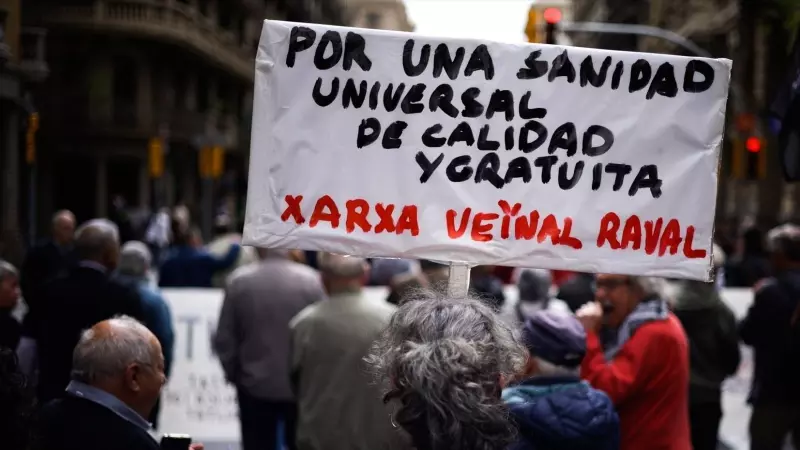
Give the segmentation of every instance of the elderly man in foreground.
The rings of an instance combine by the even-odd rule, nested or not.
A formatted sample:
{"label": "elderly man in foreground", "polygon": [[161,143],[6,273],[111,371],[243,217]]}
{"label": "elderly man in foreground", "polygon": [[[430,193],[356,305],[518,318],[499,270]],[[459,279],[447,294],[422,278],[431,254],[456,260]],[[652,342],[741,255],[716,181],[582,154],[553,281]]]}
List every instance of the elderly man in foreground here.
{"label": "elderly man in foreground", "polygon": [[73,354],[72,380],[67,387],[65,396],[49,403],[42,409],[42,428],[43,448],[50,449],[75,450],[113,449],[118,450],[157,450],[161,447],[150,434],[150,425],[146,420],[157,400],[166,379],[164,372],[164,360],[158,340],[145,326],[131,318],[123,316],[104,321],[83,332]]}
{"label": "elderly man in foreground", "polygon": [[[687,338],[677,318],[671,313],[662,293],[663,281],[654,278],[601,274],[596,279],[596,301],[580,308],[577,313],[587,332],[587,347],[581,374],[594,387],[607,393],[617,409],[620,418],[622,450],[691,450],[688,410],[689,354]],[[601,326],[604,337],[601,344]]]}

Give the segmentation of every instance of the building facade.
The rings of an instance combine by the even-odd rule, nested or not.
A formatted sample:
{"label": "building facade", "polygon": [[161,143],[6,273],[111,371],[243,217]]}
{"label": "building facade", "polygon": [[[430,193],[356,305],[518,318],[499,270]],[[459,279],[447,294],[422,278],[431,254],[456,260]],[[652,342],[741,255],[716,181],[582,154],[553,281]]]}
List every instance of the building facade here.
{"label": "building facade", "polygon": [[[800,213],[800,194],[793,185],[783,182],[775,147],[775,136],[770,133],[765,113],[786,73],[791,40],[785,24],[788,11],[781,12],[779,2],[752,0],[652,0],[637,2],[622,0],[573,0],[574,20],[582,22],[602,22],[649,25],[671,31],[691,41],[713,57],[734,59],[728,108],[728,122],[722,156],[717,214],[719,219],[738,219],[751,217],[768,226],[778,222],[794,218]],[[642,51],[697,56],[676,44],[657,38],[633,35],[577,33],[570,37],[575,45],[616,50]],[[736,117],[750,115],[756,118],[754,128],[747,134],[761,138],[765,143],[765,169],[757,179],[743,179],[733,173],[734,160],[746,151],[735,143],[742,138],[737,134]]]}
{"label": "building facade", "polygon": [[406,9],[402,0],[342,0],[347,16],[349,25],[354,27],[380,29],[411,32],[414,28],[407,15]]}
{"label": "building facade", "polygon": [[[187,205],[198,220],[202,209],[216,208],[227,199],[244,198],[255,58],[263,18],[320,23],[344,23],[339,4],[334,0],[24,0],[23,23],[47,31],[47,60],[52,75],[33,92],[41,118],[38,135],[37,184],[37,222],[42,235],[51,213],[64,207],[73,211],[79,220],[112,214],[116,199],[123,198],[128,208],[151,210],[157,206]],[[205,187],[199,176],[200,150],[214,145],[224,149],[224,172],[210,183],[211,202],[200,202]],[[151,167],[149,145],[155,138],[162,143],[163,171],[159,177]],[[232,213],[239,214],[243,206],[234,204]]]}
{"label": "building facade", "polygon": [[21,0],[0,0],[0,257],[19,264],[24,252],[23,221],[27,196],[26,183],[27,161],[33,154],[26,155],[26,130],[34,125],[30,119],[35,110],[30,91],[46,78],[49,72],[45,57],[45,30],[22,26]]}

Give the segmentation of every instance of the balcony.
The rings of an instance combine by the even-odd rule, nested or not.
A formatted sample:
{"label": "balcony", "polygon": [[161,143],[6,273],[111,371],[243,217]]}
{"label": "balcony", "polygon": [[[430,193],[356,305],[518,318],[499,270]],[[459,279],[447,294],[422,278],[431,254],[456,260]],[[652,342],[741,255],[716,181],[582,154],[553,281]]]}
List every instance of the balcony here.
{"label": "balcony", "polygon": [[50,71],[46,59],[46,30],[41,28],[34,28],[26,27],[22,29],[21,38],[21,50],[20,69],[24,76],[28,79],[35,82],[41,82],[48,76]]}
{"label": "balcony", "polygon": [[179,2],[160,3],[154,0],[97,0],[90,6],[55,6],[45,14],[44,19],[48,26],[66,27],[94,32],[135,35],[152,39],[171,42],[192,51],[245,81],[252,82],[254,75],[254,57],[249,44],[239,42],[234,33],[218,27],[195,9]]}

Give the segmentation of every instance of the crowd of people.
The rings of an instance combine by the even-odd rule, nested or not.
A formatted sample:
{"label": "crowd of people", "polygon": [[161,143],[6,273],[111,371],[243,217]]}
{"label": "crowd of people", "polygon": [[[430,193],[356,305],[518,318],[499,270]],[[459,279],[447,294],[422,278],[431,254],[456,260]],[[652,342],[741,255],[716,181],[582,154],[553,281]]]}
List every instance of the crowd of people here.
{"label": "crowd of people", "polygon": [[[54,215],[51,239],[31,249],[20,269],[0,260],[0,425],[5,449],[157,449],[152,431],[158,427],[159,394],[171,371],[174,337],[171,313],[158,288],[224,288],[224,296],[213,344],[227,380],[236,388],[243,450],[288,448],[301,450],[372,449],[464,450],[619,449],[705,450],[717,449],[723,381],[739,368],[741,341],[755,352],[750,430],[752,450],[779,450],[788,437],[800,448],[800,232],[800,226],[783,225],[764,236],[750,228],[741,233],[740,244],[714,250],[714,264],[720,284],[609,274],[581,274],[545,270],[475,267],[471,274],[469,299],[447,295],[448,266],[441,262],[362,258],[324,253],[242,247],[230,221],[220,217],[215,239],[206,245],[185,210],[159,211],[140,234],[107,219],[89,220],[76,229],[75,217],[67,210]],[[723,285],[753,287],[754,303],[741,323],[719,296]],[[387,301],[370,300],[363,291],[368,284],[389,286]],[[518,285],[518,299],[506,299],[503,288],[508,282]]]}

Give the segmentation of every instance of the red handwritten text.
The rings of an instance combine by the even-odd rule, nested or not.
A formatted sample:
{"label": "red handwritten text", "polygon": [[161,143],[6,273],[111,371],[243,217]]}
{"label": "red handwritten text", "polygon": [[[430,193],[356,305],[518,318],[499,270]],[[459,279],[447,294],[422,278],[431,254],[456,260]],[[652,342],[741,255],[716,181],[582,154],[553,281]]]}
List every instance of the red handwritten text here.
{"label": "red handwritten text", "polygon": [[623,223],[617,213],[609,212],[602,218],[597,239],[597,247],[601,248],[605,246],[615,250],[624,249],[640,250],[644,245],[644,252],[649,255],[657,253],[660,258],[668,253],[672,255],[678,254],[679,248],[683,243],[682,251],[684,257],[692,259],[701,259],[706,257],[707,253],[706,249],[694,249],[693,244],[695,229],[692,225],[685,228],[685,232],[677,219],[669,219],[666,223],[662,217],[654,221],[648,220],[643,222],[638,216],[634,215],[627,218]]}
{"label": "red handwritten text", "polygon": [[[344,227],[347,233],[352,233],[358,229],[363,232],[372,232],[376,234],[387,233],[393,233],[400,235],[406,233],[416,237],[419,233],[417,205],[406,205],[398,208],[393,204],[376,203],[373,209],[365,199],[353,199],[346,201],[344,205],[338,204],[328,195],[324,195],[315,201],[312,207],[305,209],[306,213],[310,208],[311,212],[308,226],[314,228],[326,221],[331,228],[338,229],[344,216]],[[297,224],[304,224],[306,220],[303,207],[303,196],[286,195],[284,200],[286,205],[280,219],[285,222],[292,220]]]}

